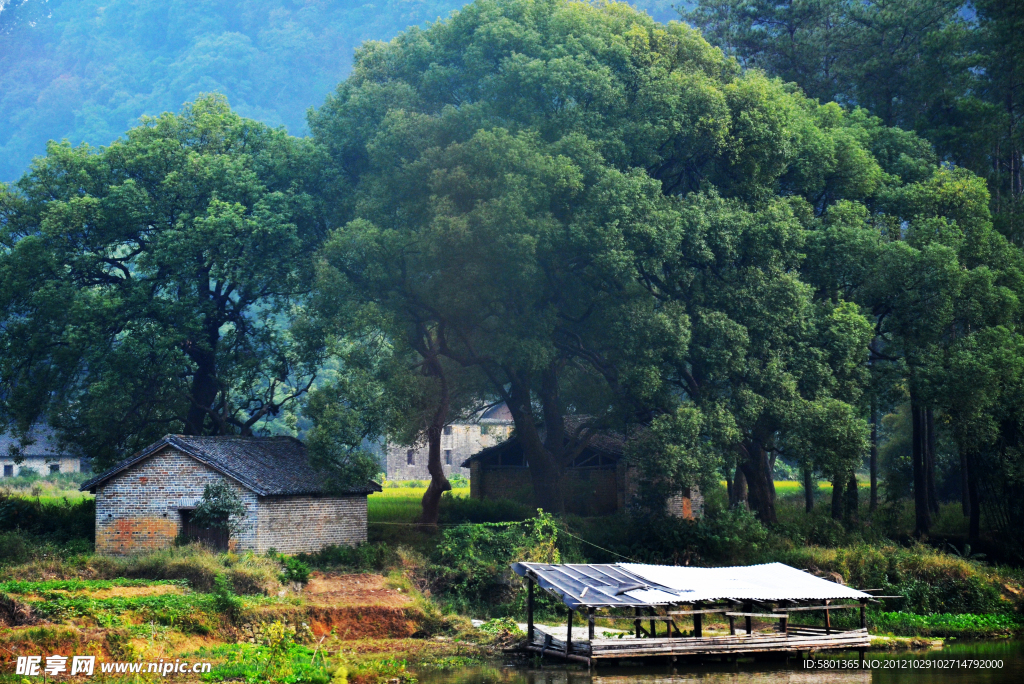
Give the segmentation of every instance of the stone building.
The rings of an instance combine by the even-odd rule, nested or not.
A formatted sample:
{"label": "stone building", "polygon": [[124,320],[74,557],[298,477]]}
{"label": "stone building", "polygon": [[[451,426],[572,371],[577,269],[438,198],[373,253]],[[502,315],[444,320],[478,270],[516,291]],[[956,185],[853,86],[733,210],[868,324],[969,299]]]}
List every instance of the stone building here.
{"label": "stone building", "polygon": [[216,539],[215,545],[240,550],[264,552],[271,548],[283,553],[315,552],[328,545],[355,545],[367,539],[367,496],[381,487],[372,481],[339,495],[324,492],[324,477],[310,465],[304,443],[292,437],[205,437],[169,435],[82,485],[81,489],[96,494],[96,552],[123,555],[171,546],[179,534],[214,541],[209,530],[198,529],[189,521],[208,484],[227,482],[245,506],[246,514],[235,523],[229,538]]}
{"label": "stone building", "polygon": [[68,449],[60,446],[53,429],[44,424],[36,424],[31,427],[23,440],[10,433],[0,435],[0,466],[3,477],[14,477],[31,471],[43,476],[58,473],[76,473],[82,470],[82,460],[79,455]]}
{"label": "stone building", "polygon": [[[567,512],[585,516],[606,515],[626,508],[637,493],[638,474],[636,467],[625,459],[625,442],[621,436],[613,433],[600,433],[593,436],[585,447],[566,470],[563,487]],[[526,457],[517,437],[513,435],[504,442],[477,452],[461,465],[470,470],[470,497],[478,499],[508,499],[528,502],[533,500],[533,487]],[[703,512],[703,498],[697,486],[685,490],[670,498],[667,503],[668,512],[672,515],[688,519],[700,518]]]}
{"label": "stone building", "polygon": [[[455,423],[444,428],[441,440],[441,462],[447,477],[457,474],[470,478],[470,469],[461,466],[471,455],[485,448],[496,445],[506,439],[511,432],[513,424],[511,413],[503,403],[484,411],[471,422]],[[430,476],[427,470],[428,454],[428,445],[424,442],[409,446],[389,445],[384,446],[384,471],[388,480],[428,480]]]}

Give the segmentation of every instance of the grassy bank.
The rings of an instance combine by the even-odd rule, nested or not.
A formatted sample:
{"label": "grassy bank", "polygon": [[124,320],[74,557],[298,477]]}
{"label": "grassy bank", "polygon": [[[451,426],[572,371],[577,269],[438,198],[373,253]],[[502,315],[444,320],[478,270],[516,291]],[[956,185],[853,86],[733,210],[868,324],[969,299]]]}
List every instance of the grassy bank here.
{"label": "grassy bank", "polygon": [[[418,561],[400,549],[386,560],[391,569],[387,574],[317,573],[276,556],[211,552],[201,547],[187,546],[135,557],[111,558],[89,554],[42,558],[3,568],[0,593],[0,657],[0,672],[11,673],[14,658],[22,654],[96,655],[102,661],[209,661],[213,670],[201,678],[206,681],[353,682],[361,684],[414,679],[414,672],[483,662],[502,641],[502,634],[474,629],[467,619],[443,610],[420,591],[412,569]],[[0,681],[22,681],[5,673]],[[295,583],[296,574],[304,576],[307,582]]]}
{"label": "grassy bank", "polygon": [[[803,514],[799,488],[780,496],[779,525],[767,530],[746,511],[725,509],[719,492],[708,493],[708,515],[700,521],[661,520],[656,525],[620,516],[589,518],[538,516],[522,503],[470,500],[464,486],[443,497],[439,529],[426,531],[417,522],[423,487],[401,486],[370,496],[368,543],[356,548],[329,548],[286,565],[281,557],[242,553],[215,554],[189,546],[130,558],[96,557],[88,540],[46,536],[53,519],[89,520],[91,501],[46,503],[23,495],[0,500],[0,510],[24,523],[0,538],[0,619],[12,627],[0,634],[0,660],[27,652],[93,653],[107,659],[208,659],[215,665],[207,680],[318,682],[348,680],[359,684],[411,679],[418,672],[479,662],[514,637],[505,629],[475,631],[467,618],[525,618],[525,588],[508,567],[512,561],[565,562],[639,562],[719,565],[782,562],[849,584],[900,597],[869,608],[868,625],[874,634],[913,637],[991,638],[1024,633],[1024,574],[1017,568],[992,564],[952,547],[897,542],[901,513],[890,509],[873,516],[865,510],[855,525],[831,520],[824,495],[812,515]],[[562,623],[561,605],[543,595],[536,606],[539,620]],[[308,586],[293,583],[304,575],[302,564],[314,571]],[[855,616],[836,613],[832,623],[838,627]]]}

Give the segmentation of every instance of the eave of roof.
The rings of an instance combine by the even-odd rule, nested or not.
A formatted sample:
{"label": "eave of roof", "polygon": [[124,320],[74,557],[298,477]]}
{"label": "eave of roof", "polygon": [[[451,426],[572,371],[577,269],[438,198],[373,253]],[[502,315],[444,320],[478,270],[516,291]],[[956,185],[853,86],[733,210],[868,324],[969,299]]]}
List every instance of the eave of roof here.
{"label": "eave of roof", "polygon": [[[97,486],[153,455],[165,447],[170,446],[186,454],[214,470],[234,480],[259,496],[278,496],[325,495],[323,491],[309,490],[290,491],[285,494],[270,492],[243,474],[235,472],[222,464],[207,457],[201,450],[195,449],[171,433],[132,456],[84,483],[80,487],[80,491],[89,491],[94,493]],[[369,494],[382,491],[381,485],[370,480],[367,487],[355,488],[337,496]]]}

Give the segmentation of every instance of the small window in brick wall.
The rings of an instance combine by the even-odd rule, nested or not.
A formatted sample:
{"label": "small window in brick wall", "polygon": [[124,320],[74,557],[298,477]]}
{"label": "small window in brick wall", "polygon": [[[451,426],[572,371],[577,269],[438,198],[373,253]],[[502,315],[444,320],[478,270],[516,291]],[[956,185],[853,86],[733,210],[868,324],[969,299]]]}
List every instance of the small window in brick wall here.
{"label": "small window in brick wall", "polygon": [[407,465],[415,465],[415,452],[412,448],[407,451]]}
{"label": "small window in brick wall", "polygon": [[453,434],[453,430],[452,426],[445,426],[443,432],[444,435],[451,435]]}
{"label": "small window in brick wall", "polygon": [[445,463],[447,465],[452,465],[452,450],[446,450],[444,451]]}
{"label": "small window in brick wall", "polygon": [[60,464],[58,463],[53,463],[49,465],[49,471],[51,474],[55,474],[60,472]]}

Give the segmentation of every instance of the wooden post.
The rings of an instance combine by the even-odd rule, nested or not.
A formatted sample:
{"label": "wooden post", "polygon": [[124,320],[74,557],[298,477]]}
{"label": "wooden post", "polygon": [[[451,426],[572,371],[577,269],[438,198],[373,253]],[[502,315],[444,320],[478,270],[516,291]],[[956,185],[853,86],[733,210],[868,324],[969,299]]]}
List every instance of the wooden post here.
{"label": "wooden post", "polygon": [[727,616],[729,623],[730,635],[735,635],[735,620],[734,616],[729,615]]}
{"label": "wooden post", "polygon": [[[702,613],[696,612],[693,617],[694,625],[694,637],[702,637]],[[694,611],[699,611],[703,608],[701,602],[694,602],[693,607]]]}
{"label": "wooden post", "polygon": [[[780,618],[780,631],[784,634],[788,636],[788,618]],[[785,608],[788,607],[788,601],[779,601],[779,610],[785,613]]]}
{"label": "wooden post", "polygon": [[570,608],[568,610],[567,633],[567,638],[565,644],[565,653],[567,657],[571,651],[572,637],[572,633],[574,610]]}
{"label": "wooden post", "polygon": [[[752,635],[752,618],[750,615],[746,615],[744,619],[745,619],[745,628],[748,635]],[[753,610],[753,605],[751,602],[743,603],[743,612],[747,613],[751,613]]]}
{"label": "wooden post", "polygon": [[595,637],[595,608],[591,607],[588,610],[588,630],[589,640],[593,641]]}
{"label": "wooden post", "polygon": [[635,632],[635,637],[640,639],[641,631],[641,622],[639,618],[641,611],[639,607],[635,607],[635,618],[634,622]]}
{"label": "wooden post", "polygon": [[[652,639],[656,637],[656,620],[650,620],[650,635]],[[652,607],[653,608],[649,608],[649,614],[652,618],[656,613],[656,609]]]}
{"label": "wooden post", "polygon": [[535,631],[534,626],[534,587],[535,583],[532,578],[528,578],[527,616],[528,624],[527,634],[528,638],[527,642],[531,644],[533,643],[534,635]]}
{"label": "wooden post", "polygon": [[860,602],[860,624],[862,629],[867,629],[866,614],[866,600],[862,599]]}
{"label": "wooden post", "polygon": [[826,635],[831,635],[830,612],[827,606],[830,604],[830,600],[826,600],[825,603],[826,606],[825,611]]}

